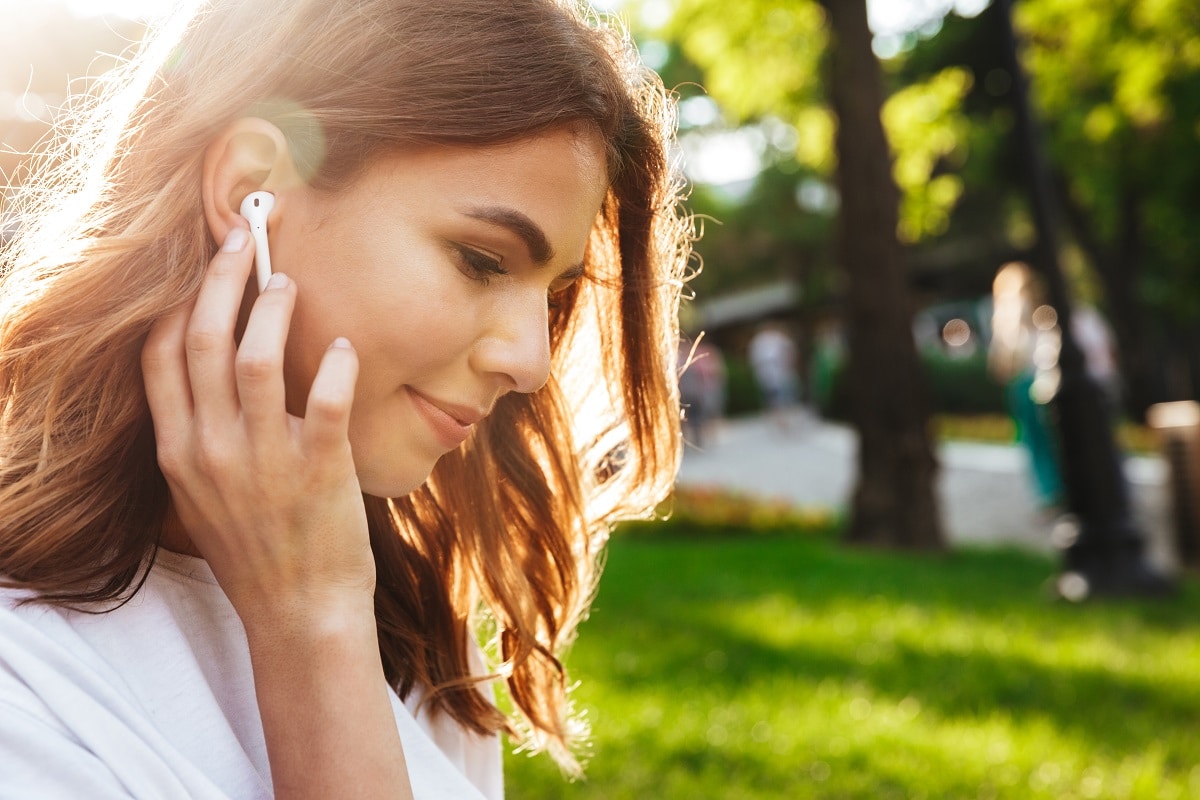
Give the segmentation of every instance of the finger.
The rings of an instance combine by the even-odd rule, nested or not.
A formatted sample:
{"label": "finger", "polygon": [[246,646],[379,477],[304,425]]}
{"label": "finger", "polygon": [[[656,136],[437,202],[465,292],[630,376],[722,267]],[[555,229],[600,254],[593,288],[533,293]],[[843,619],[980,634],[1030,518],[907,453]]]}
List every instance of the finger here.
{"label": "finger", "polygon": [[325,352],[309,393],[303,427],[302,444],[307,451],[314,454],[335,453],[340,448],[347,446],[349,421],[359,366],[356,352],[346,339],[338,338]]}
{"label": "finger", "polygon": [[185,332],[191,309],[185,307],[156,321],[149,332],[142,351],[142,370],[147,399],[158,441],[174,440],[188,428],[193,411],[191,389],[188,375],[184,342]]}
{"label": "finger", "polygon": [[263,294],[257,299],[251,312],[235,360],[236,387],[243,416],[253,437],[265,437],[269,447],[287,433],[286,392],[283,371],[285,347],[296,295],[295,284],[282,273],[276,273],[270,279]]}
{"label": "finger", "polygon": [[251,266],[253,248],[248,231],[237,226],[231,230],[220,250],[211,261],[187,326],[185,341],[188,372],[197,418],[203,423],[207,419],[211,422],[226,420],[236,415],[238,402],[234,371],[234,333]]}

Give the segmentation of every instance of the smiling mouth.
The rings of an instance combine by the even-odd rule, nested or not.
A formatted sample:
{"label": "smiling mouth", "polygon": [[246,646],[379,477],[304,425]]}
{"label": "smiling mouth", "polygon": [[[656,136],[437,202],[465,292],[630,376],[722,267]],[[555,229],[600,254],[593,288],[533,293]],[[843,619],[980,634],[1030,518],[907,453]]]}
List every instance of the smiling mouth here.
{"label": "smiling mouth", "polygon": [[474,426],[484,415],[476,411],[433,400],[411,387],[406,387],[408,393],[414,407],[429,425],[441,443],[451,449],[458,447],[468,437]]}

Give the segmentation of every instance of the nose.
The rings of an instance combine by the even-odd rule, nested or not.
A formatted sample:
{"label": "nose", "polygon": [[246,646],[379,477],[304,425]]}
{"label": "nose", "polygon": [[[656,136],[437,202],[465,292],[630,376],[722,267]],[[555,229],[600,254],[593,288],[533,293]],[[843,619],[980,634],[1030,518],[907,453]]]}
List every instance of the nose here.
{"label": "nose", "polygon": [[495,377],[503,390],[530,393],[542,387],[548,379],[550,370],[550,349],[546,297],[544,291],[508,295],[491,316],[489,323],[473,349],[475,368],[482,373]]}

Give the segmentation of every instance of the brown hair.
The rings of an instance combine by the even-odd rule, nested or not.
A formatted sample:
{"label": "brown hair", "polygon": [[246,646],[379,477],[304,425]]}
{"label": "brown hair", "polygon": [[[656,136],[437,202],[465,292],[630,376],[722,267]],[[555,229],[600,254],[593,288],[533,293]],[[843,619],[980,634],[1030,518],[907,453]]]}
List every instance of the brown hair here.
{"label": "brown hair", "polygon": [[[153,321],[194,298],[215,247],[204,222],[199,189],[203,148],[231,120],[252,113],[283,129],[299,166],[314,187],[333,190],[348,184],[379,152],[412,144],[484,145],[522,138],[559,126],[583,123],[599,132],[607,147],[611,184],[588,245],[586,275],[551,313],[552,379],[533,395],[508,395],[461,449],[442,458],[426,485],[402,499],[366,498],[377,568],[376,610],[385,672],[403,696],[421,686],[433,707],[478,733],[506,730],[531,749],[549,749],[564,767],[575,770],[573,726],[560,657],[590,603],[609,526],[621,517],[646,515],[670,487],[679,457],[677,392],[673,368],[677,306],[692,226],[677,208],[679,188],[666,160],[673,130],[672,101],[615,27],[559,0],[305,0],[287,3],[214,0],[196,15],[172,20],[125,68],[108,79],[22,201],[27,223],[5,257],[0,297],[0,574],[51,602],[74,605],[127,598],[136,589],[161,534],[168,494],[158,467],[139,365],[141,345]],[[468,654],[483,612],[516,713],[506,718],[473,684]]]}

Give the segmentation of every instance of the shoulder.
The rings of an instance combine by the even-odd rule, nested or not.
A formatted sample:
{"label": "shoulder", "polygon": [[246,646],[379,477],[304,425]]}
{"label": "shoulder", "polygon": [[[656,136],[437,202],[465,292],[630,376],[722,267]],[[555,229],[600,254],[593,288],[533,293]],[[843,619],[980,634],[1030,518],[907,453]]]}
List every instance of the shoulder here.
{"label": "shoulder", "polygon": [[[184,622],[172,621],[170,596],[160,580],[149,580],[127,604],[83,610],[61,608],[35,600],[29,592],[0,589],[0,797],[225,797],[215,780],[201,770],[164,726],[159,711],[184,708],[174,700],[186,684],[178,657]],[[158,683],[171,683],[172,692],[162,691]],[[219,749],[220,742],[209,740],[209,749]]]}
{"label": "shoulder", "polygon": [[81,689],[76,681],[79,668],[61,640],[68,629],[57,609],[33,601],[32,593],[22,590],[0,589],[0,797],[127,797],[112,771],[98,758],[74,729],[78,724],[77,714],[89,704],[80,702]]}

